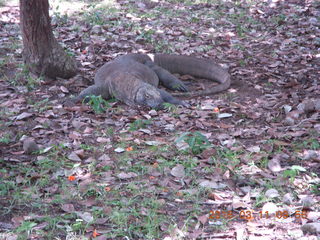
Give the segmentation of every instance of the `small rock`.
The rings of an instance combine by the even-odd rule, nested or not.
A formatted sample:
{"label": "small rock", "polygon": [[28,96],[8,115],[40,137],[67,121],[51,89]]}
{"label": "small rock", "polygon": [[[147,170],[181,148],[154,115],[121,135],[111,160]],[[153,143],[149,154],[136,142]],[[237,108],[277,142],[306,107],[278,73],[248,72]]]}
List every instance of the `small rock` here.
{"label": "small rock", "polygon": [[288,193],[284,195],[282,200],[283,202],[284,203],[288,205],[291,205],[293,203],[293,199],[292,194]]}
{"label": "small rock", "polygon": [[319,234],[320,232],[320,223],[315,222],[313,223],[308,223],[302,226],[301,229],[302,230],[304,234]]}
{"label": "small rock", "polygon": [[24,140],[23,145],[23,149],[26,154],[30,154],[36,151],[39,151],[39,147],[34,140],[35,139],[29,138],[28,138]]}

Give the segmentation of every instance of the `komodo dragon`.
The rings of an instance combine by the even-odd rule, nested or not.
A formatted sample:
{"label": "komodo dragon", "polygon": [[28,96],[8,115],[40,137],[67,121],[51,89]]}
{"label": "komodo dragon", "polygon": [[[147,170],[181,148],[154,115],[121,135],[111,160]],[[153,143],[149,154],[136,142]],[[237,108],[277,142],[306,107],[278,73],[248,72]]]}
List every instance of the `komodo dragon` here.
{"label": "komodo dragon", "polygon": [[[117,58],[114,60],[103,65],[97,72],[94,79],[95,84],[83,90],[75,101],[83,100],[87,95],[100,95],[106,99],[114,97],[130,106],[141,105],[148,106],[152,108],[160,108],[164,102],[179,105],[188,106],[188,104],[172,96],[197,96],[213,94],[227,89],[230,85],[230,76],[226,70],[209,60],[185,56],[160,54],[153,55],[153,57],[143,54],[128,54]],[[205,90],[189,92],[185,84],[170,73],[186,74],[215,81],[221,84]],[[181,91],[178,93],[171,94],[164,90],[158,88],[159,82],[168,89]]]}

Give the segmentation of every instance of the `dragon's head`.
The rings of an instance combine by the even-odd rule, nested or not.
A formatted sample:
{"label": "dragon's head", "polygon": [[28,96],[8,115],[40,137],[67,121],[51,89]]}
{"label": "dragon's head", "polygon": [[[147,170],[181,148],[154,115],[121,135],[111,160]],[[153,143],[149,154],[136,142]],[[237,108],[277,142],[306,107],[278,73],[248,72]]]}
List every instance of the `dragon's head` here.
{"label": "dragon's head", "polygon": [[148,84],[144,84],[144,85],[140,87],[136,93],[135,100],[135,101],[138,105],[142,105],[151,107],[152,108],[157,108],[161,106],[164,101],[163,100],[159,92],[156,87],[153,86]]}

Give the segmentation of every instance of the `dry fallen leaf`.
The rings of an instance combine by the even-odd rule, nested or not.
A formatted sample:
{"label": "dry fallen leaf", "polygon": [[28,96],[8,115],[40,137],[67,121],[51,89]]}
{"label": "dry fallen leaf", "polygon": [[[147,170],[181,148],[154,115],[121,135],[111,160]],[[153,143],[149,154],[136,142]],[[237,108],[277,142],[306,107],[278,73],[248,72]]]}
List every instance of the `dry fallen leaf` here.
{"label": "dry fallen leaf", "polygon": [[185,173],[184,166],[180,164],[177,165],[172,169],[170,173],[171,173],[172,176],[179,178],[183,178],[185,175]]}
{"label": "dry fallen leaf", "polygon": [[121,179],[128,179],[133,178],[139,176],[135,173],[131,172],[128,173],[122,172],[118,174],[117,177]]}
{"label": "dry fallen leaf", "polygon": [[62,210],[69,213],[73,213],[75,210],[75,209],[73,204],[63,204],[61,207]]}

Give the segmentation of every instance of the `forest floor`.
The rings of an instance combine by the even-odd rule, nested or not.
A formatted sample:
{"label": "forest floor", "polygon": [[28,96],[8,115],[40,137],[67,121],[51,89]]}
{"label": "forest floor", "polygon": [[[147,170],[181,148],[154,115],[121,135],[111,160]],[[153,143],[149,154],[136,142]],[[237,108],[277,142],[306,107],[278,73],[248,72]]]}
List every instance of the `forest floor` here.
{"label": "forest floor", "polygon": [[[79,74],[71,79],[50,80],[37,77],[28,71],[22,60],[22,40],[19,25],[19,9],[16,2],[0,5],[0,239],[218,239],[317,239],[320,235],[320,103],[320,23],[320,3],[312,0],[264,1],[181,1],[177,0],[141,1],[122,0],[116,1],[66,1],[50,1],[53,30],[60,44],[78,61],[80,68]],[[92,106],[81,104],[68,106],[63,103],[92,83],[97,68],[118,56],[132,52],[149,53],[173,53],[209,58],[228,68],[232,78],[232,85],[227,91],[211,96],[184,99],[192,106],[188,108],[174,107],[159,111],[143,108],[134,109],[116,101],[109,101],[102,110],[97,103]],[[200,80],[194,81],[188,76],[179,76],[197,89],[207,88],[210,83]],[[32,147],[38,150],[30,154]]]}

